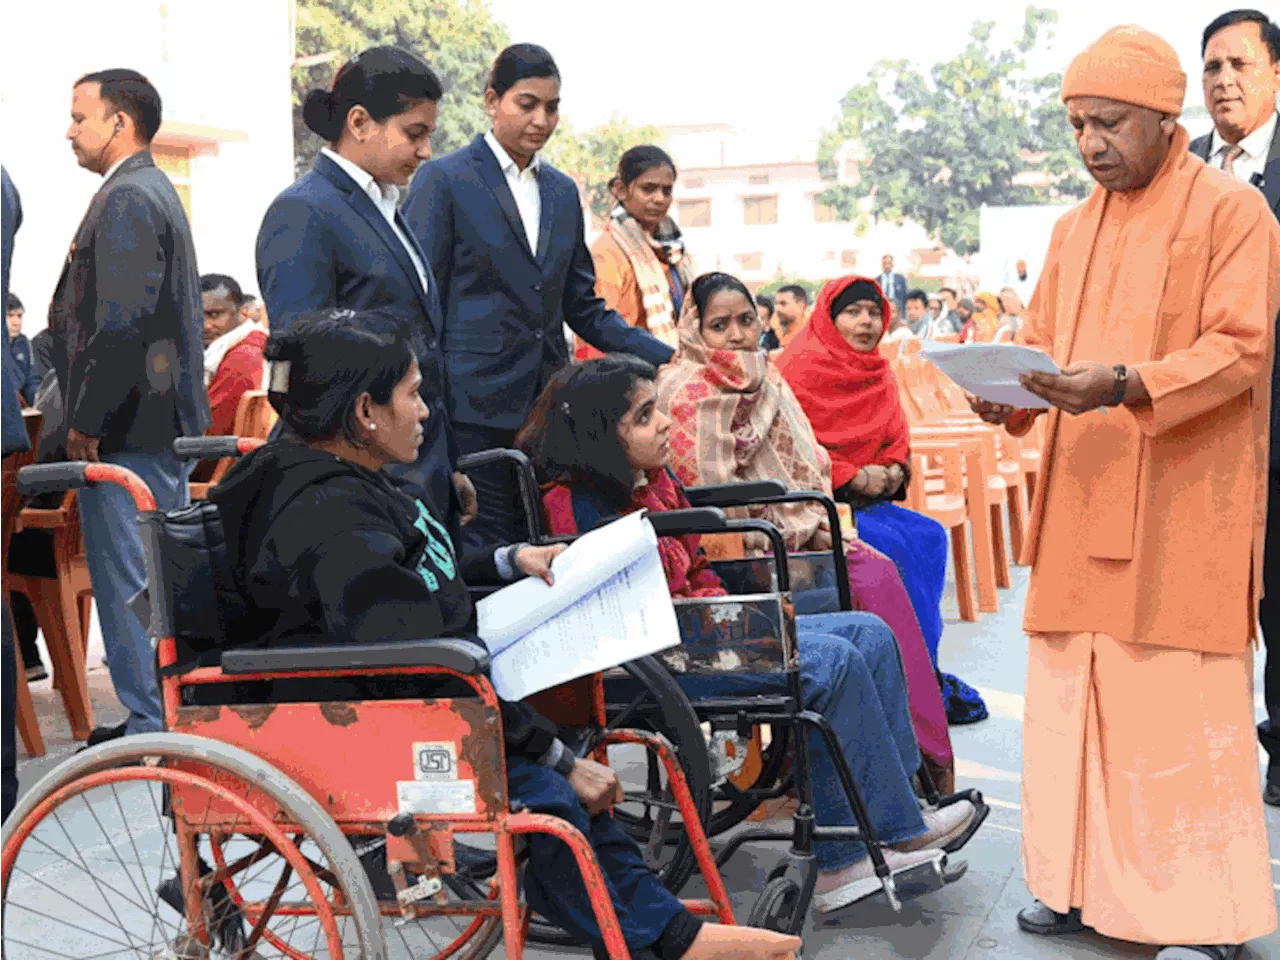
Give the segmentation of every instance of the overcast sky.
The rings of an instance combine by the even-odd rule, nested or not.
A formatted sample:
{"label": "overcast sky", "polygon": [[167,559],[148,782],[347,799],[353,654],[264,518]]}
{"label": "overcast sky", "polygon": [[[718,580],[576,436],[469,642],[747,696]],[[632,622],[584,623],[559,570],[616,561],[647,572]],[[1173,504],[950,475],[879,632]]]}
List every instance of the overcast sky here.
{"label": "overcast sky", "polygon": [[[1027,3],[1008,0],[825,0],[489,0],[494,14],[508,25],[513,40],[540,43],[553,52],[563,74],[563,115],[578,128],[598,124],[616,114],[636,123],[728,122],[754,133],[776,131],[780,144],[806,144],[838,113],[838,100],[880,58],[908,58],[926,66],[955,54],[965,44],[971,24],[978,19],[996,21],[995,44],[1010,45],[1021,32]],[[1042,4],[1059,10],[1055,39],[1032,65],[1039,73],[1063,68],[1073,55],[1111,26],[1132,22],[1160,33],[1176,48],[1189,75],[1188,104],[1199,104],[1199,37],[1206,23],[1231,6],[1231,0],[1064,0]]]}

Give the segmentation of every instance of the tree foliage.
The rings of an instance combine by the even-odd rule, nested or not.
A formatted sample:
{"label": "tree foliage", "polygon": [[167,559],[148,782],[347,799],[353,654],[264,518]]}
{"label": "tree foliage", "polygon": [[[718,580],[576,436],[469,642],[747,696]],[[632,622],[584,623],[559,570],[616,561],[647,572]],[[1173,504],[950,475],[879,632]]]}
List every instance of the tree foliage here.
{"label": "tree foliage", "polygon": [[373,45],[391,44],[415,51],[425,59],[441,79],[445,94],[440,106],[439,123],[431,143],[437,155],[457,149],[489,126],[483,107],[483,90],[492,61],[509,40],[505,26],[494,19],[484,0],[296,0],[296,58],[333,52],[338,56],[326,62],[293,69],[295,169],[300,173],[308,167],[323,143],[302,123],[301,104],[310,88],[330,88],[337,71],[350,56]]}
{"label": "tree foliage", "polygon": [[[943,243],[963,254],[977,250],[980,206],[1038,203],[1085,195],[1091,185],[1077,176],[1082,169],[1060,97],[1061,74],[1030,75],[1026,62],[1042,39],[1049,39],[1058,16],[1053,10],[1028,6],[1022,35],[1010,50],[991,50],[992,21],[975,21],[966,47],[951,60],[933,65],[927,76],[903,60],[883,60],[874,66],[867,81],[850,89],[841,100],[841,118],[821,139],[818,158],[825,174],[832,175],[842,146],[849,141],[858,143],[867,158],[860,185],[834,185],[821,196],[844,219],[855,220],[859,202],[875,185],[874,212],[881,217],[914,219],[939,236]],[[1049,186],[1015,185],[1015,177],[1032,169],[1049,174]],[[1034,165],[1022,156],[1024,151],[1044,156]]]}
{"label": "tree foliage", "polygon": [[577,134],[564,119],[542,153],[549,162],[573,178],[578,184],[592,213],[599,218],[606,217],[614,204],[607,185],[616,172],[618,159],[628,148],[643,144],[662,144],[663,132],[655,126],[635,126],[620,118],[614,117],[607,123]]}

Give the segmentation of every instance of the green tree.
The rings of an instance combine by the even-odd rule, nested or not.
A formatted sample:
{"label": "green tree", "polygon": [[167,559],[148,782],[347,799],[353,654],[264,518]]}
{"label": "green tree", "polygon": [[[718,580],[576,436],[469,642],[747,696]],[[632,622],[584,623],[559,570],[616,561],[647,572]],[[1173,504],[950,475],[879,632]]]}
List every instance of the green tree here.
{"label": "green tree", "polygon": [[[856,140],[867,158],[860,185],[833,185],[821,196],[843,219],[856,220],[859,202],[875,184],[874,211],[879,217],[915,219],[960,254],[977,250],[980,206],[1037,203],[1085,195],[1091,185],[1078,175],[1082,169],[1059,94],[1061,74],[1030,75],[1026,63],[1042,38],[1049,39],[1058,16],[1054,10],[1028,6],[1022,35],[1010,50],[992,51],[990,41],[993,22],[975,21],[967,46],[951,60],[934,65],[927,77],[904,60],[881,61],[872,68],[868,81],[851,88],[841,101],[841,118],[820,141],[819,160],[825,175],[833,175],[842,145]],[[1037,187],[1014,184],[1015,177],[1031,169],[1048,173],[1050,185]],[[1024,151],[1042,155],[1034,165],[1023,157]]]}
{"label": "green tree", "polygon": [[663,132],[655,126],[633,126],[623,118],[613,117],[605,124],[577,134],[568,122],[562,120],[542,154],[555,166],[573,178],[583,192],[591,212],[598,218],[605,218],[615,204],[607,186],[615,174],[619,157],[630,147],[645,144],[663,144]]}
{"label": "green tree", "polygon": [[494,19],[484,0],[296,0],[296,59],[333,55],[325,61],[294,67],[293,80],[295,168],[299,173],[308,168],[323,143],[301,121],[301,102],[312,87],[330,88],[337,71],[350,56],[370,46],[388,44],[414,50],[426,60],[442,81],[445,95],[440,105],[439,123],[431,143],[437,155],[459,148],[489,126],[483,107],[483,90],[492,61],[509,40],[505,26]]}

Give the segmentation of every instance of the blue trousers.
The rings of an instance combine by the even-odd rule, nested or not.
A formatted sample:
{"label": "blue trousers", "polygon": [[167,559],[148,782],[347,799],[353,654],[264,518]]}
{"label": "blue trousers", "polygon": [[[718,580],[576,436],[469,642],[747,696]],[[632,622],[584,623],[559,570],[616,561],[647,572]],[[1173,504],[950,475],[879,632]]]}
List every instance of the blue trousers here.
{"label": "blue trousers", "polygon": [[948,551],[948,534],[940,523],[924,515],[889,502],[884,502],[857,510],[858,537],[869,546],[888,556],[896,565],[921,628],[934,668],[938,666],[938,651],[943,629],[940,606],[945,580]]}
{"label": "blue trousers", "polygon": [[[147,583],[142,543],[137,523],[137,508],[131,496],[120,486],[106,484],[79,491],[79,508],[87,560],[108,666],[117,697],[128,712],[126,734],[163,730],[163,711],[156,670],[154,648],[145,626],[134,614],[127,604]],[[171,510],[189,504],[188,479],[192,464],[177,459],[172,453],[121,453],[102,455],[102,461],[127,468],[139,476],[151,490],[160,510]]]}
{"label": "blue trousers", "polygon": [[[673,918],[685,910],[677,898],[664,887],[654,872],[645,864],[639,847],[607,813],[590,817],[565,776],[520,757],[507,757],[507,776],[510,798],[524,803],[531,811],[560,817],[578,829],[590,841],[606,882],[626,943],[633,952],[655,944]],[[530,860],[524,880],[528,903],[543,916],[582,941],[600,950],[604,944],[587,891],[573,853],[565,843],[547,834],[530,834]]]}
{"label": "blue trousers", "polygon": [[[880,841],[898,844],[925,833],[926,827],[909,779],[921,762],[911,722],[906,685],[894,635],[883,621],[869,613],[848,612],[799,617],[798,626],[802,689],[805,707],[826,716],[842,748]],[[854,826],[853,812],[824,741],[814,732],[809,737],[815,812],[819,825]],[[784,694],[788,688],[785,674],[725,674],[678,677],[679,684],[693,698]],[[820,870],[832,871],[846,867],[866,856],[866,846],[859,842],[821,842],[814,851]]]}

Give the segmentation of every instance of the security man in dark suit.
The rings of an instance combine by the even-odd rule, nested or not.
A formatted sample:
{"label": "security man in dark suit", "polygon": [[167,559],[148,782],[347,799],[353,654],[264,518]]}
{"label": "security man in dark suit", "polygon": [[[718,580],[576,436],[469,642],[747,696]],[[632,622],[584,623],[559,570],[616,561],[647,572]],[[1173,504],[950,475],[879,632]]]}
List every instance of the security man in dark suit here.
{"label": "security man in dark suit", "polygon": [[[541,389],[570,356],[563,328],[566,323],[586,342],[604,352],[628,352],[659,366],[670,358],[672,349],[643,330],[631,327],[596,294],[593,261],[585,243],[582,205],[575,182],[537,156],[559,122],[560,76],[548,51],[533,44],[518,44],[504,50],[494,63],[484,98],[493,129],[459,151],[422,166],[411,186],[403,213],[426,255],[438,284],[445,317],[443,343],[452,420],[462,454],[510,445]],[[522,535],[510,477],[501,469],[474,471],[471,475],[479,492],[480,514],[465,534],[471,548],[514,542]]]}
{"label": "security man in dark suit", "polygon": [[[1209,24],[1202,36],[1204,102],[1214,121],[1214,131],[1191,142],[1190,150],[1208,163],[1260,188],[1273,212],[1280,220],[1280,121],[1275,104],[1280,90],[1280,27],[1259,11],[1246,9],[1227,12]],[[1259,725],[1259,737],[1270,757],[1264,794],[1266,803],[1280,807],[1280,400],[1280,361],[1272,374],[1270,489],[1260,619],[1267,655],[1264,679],[1264,699],[1268,716]]]}
{"label": "security man in dark suit", "polygon": [[[194,249],[186,214],[171,182],[155,165],[148,148],[161,123],[160,95],[146,78],[133,70],[115,69],[85,75],[74,84],[68,138],[80,165],[104,179],[74,237],[50,307],[49,326],[55,341],[54,366],[63,395],[65,450],[68,459],[109,462],[131,469],[148,485],[162,511],[188,504],[189,465],[175,458],[171,445],[178,436],[201,436],[211,421],[203,383],[202,300]],[[78,493],[85,550],[115,692],[130,714],[124,723],[95,730],[89,742],[164,728],[151,641],[127,602],[145,586],[146,575],[134,501],[122,488],[107,484]]]}

